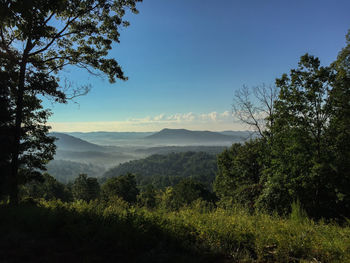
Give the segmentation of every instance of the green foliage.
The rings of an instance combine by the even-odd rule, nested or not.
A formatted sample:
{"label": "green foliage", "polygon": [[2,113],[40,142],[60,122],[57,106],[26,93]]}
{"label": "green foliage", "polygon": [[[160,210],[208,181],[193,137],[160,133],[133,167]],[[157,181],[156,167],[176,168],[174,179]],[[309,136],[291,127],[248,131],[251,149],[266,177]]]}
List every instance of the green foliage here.
{"label": "green foliage", "polygon": [[72,201],[72,195],[68,188],[63,184],[59,182],[49,174],[45,173],[40,181],[33,181],[26,184],[21,188],[20,195],[23,200],[27,197],[38,199],[42,198],[46,200],[50,200],[59,199],[63,201]]}
{"label": "green foliage", "polygon": [[129,172],[135,174],[137,183],[141,188],[150,184],[154,185],[158,189],[163,189],[169,186],[173,186],[180,182],[184,178],[190,177],[203,183],[210,189],[217,170],[216,156],[214,155],[202,152],[184,152],[182,153],[172,153],[165,155],[153,155],[144,159],[127,162],[109,170],[104,174],[104,178],[115,177]]}
{"label": "green foliage", "polygon": [[307,219],[307,214],[304,209],[303,209],[299,200],[293,202],[291,206],[291,210],[290,219],[294,221],[301,222]]}
{"label": "green foliage", "polygon": [[259,205],[270,210],[275,210],[285,214],[289,213],[293,200],[300,200],[308,214],[313,217],[338,217],[350,215],[350,209],[345,209],[347,201],[343,197],[348,196],[349,192],[343,186],[349,184],[349,171],[342,170],[344,166],[349,167],[349,159],[340,161],[337,157],[341,151],[345,155],[350,154],[350,148],[346,148],[346,144],[340,146],[335,138],[350,139],[349,131],[339,130],[335,123],[339,118],[339,111],[334,103],[334,93],[337,89],[337,74],[329,67],[321,67],[318,59],[307,54],[301,57],[298,68],[290,71],[290,77],[285,74],[280,78],[276,80],[276,84],[281,90],[279,98],[275,103],[274,123],[271,127],[273,137],[269,140],[271,164],[263,171],[267,178],[264,190],[260,198]]}
{"label": "green foliage", "polygon": [[137,199],[139,204],[148,208],[154,208],[157,204],[157,194],[156,190],[153,185],[147,185],[144,189],[138,196]]}
{"label": "green foliage", "polygon": [[215,193],[222,198],[228,197],[232,197],[235,202],[248,205],[248,206],[253,207],[261,191],[262,172],[262,168],[264,140],[260,139],[256,139],[245,143],[246,144],[234,144],[228,149],[218,155],[218,172],[214,184]]}
{"label": "green foliage", "polygon": [[233,206],[230,210],[210,207],[203,201],[196,201],[189,207],[185,207],[177,211],[167,211],[156,209],[134,208],[121,199],[114,199],[107,203],[78,201],[71,203],[64,203],[60,201],[43,201],[37,206],[27,204],[17,208],[0,206],[0,231],[1,259],[19,261],[25,257],[27,262],[38,261],[51,261],[56,260],[94,262],[114,261],[131,262],[313,262],[350,262],[350,230],[348,226],[341,227],[335,224],[317,223],[309,219],[299,220],[282,218],[261,213],[251,214],[242,208]]}
{"label": "green foliage", "polygon": [[204,185],[192,179],[188,178],[184,179],[172,188],[166,200],[166,205],[168,208],[177,209],[186,205],[189,205],[196,200],[199,199],[210,202],[215,202],[216,196],[207,189],[206,189]]}
{"label": "green foliage", "polygon": [[73,184],[72,185],[72,192],[74,199],[88,201],[97,199],[100,195],[100,186],[96,178],[89,177],[85,174],[80,174],[75,180]]}
{"label": "green foliage", "polygon": [[128,202],[133,203],[135,203],[137,199],[137,195],[139,194],[139,191],[136,185],[135,177],[133,174],[129,173],[128,174],[108,179],[101,187],[102,191],[103,198],[107,200],[113,197],[113,196],[117,196]]}
{"label": "green foliage", "polygon": [[[248,91],[243,90],[238,96],[241,104],[247,111],[243,117],[253,118],[253,125],[260,125],[254,121],[254,113],[250,109],[259,110],[268,114],[265,120],[265,131],[261,133],[262,137],[243,144],[235,144],[218,156],[218,170],[213,189],[222,200],[221,204],[233,202],[247,207],[251,213],[257,208],[268,212],[295,216],[302,211],[297,209],[301,203],[306,213],[313,218],[331,218],[343,221],[350,216],[350,77],[350,30],[347,39],[347,46],[340,52],[336,61],[329,66],[321,66],[319,59],[307,54],[301,57],[297,68],[291,70],[289,75],[283,74],[281,78],[276,79],[276,88],[280,91],[277,99],[271,102],[267,101],[268,95],[265,90],[258,90],[257,101],[267,103],[268,113],[253,104],[245,96],[250,95]],[[300,200],[300,204],[292,203],[296,200]]]}

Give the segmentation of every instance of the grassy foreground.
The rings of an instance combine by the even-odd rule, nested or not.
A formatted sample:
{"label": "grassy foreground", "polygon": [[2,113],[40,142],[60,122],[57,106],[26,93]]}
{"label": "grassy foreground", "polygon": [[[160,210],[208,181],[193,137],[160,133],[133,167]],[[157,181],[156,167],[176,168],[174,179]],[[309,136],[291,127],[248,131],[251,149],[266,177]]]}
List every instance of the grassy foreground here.
{"label": "grassy foreground", "polygon": [[59,201],[41,201],[37,204],[28,204],[15,208],[4,205],[0,206],[0,262],[350,262],[350,227],[313,221],[296,214],[287,219],[261,213],[252,215],[240,208],[227,209],[207,207],[204,202],[198,201],[191,206],[175,212],[164,209],[149,210],[145,208],[132,207],[120,200],[108,203],[91,202],[89,203],[78,201],[71,203],[63,203]]}

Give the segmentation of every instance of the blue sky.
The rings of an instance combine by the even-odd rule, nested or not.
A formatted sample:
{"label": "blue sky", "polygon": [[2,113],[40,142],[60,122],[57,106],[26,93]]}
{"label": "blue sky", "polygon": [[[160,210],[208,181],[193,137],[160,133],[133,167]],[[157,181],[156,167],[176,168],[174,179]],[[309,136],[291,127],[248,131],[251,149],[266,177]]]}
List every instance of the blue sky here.
{"label": "blue sky", "polygon": [[109,55],[118,60],[129,80],[110,84],[106,78],[89,75],[86,71],[69,67],[60,74],[77,85],[91,84],[93,89],[85,96],[75,99],[79,104],[71,102],[66,105],[46,104],[52,108],[53,114],[49,121],[54,130],[61,131],[155,131],[166,127],[202,130],[233,130],[246,128],[235,122],[231,115],[231,107],[234,90],[246,85],[251,86],[274,83],[275,78],[297,66],[298,58],[307,52],[320,58],[322,64],[326,65],[335,60],[338,52],[345,44],[345,35],[350,28],[350,0],[325,1],[321,0],[210,0],[146,0],[138,5],[140,13],[136,15],[128,15],[131,26],[121,30],[121,43],[114,46]]}

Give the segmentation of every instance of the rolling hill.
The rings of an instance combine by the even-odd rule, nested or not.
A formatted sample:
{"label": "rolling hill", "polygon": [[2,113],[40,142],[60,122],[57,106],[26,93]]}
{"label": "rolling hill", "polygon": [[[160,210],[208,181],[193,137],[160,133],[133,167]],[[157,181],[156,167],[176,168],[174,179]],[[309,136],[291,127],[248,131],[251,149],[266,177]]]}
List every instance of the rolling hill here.
{"label": "rolling hill", "polygon": [[136,157],[118,147],[112,146],[102,146],[88,142],[79,138],[67,134],[54,132],[49,134],[57,139],[55,143],[57,147],[56,153],[54,157],[55,160],[61,160],[72,161],[81,163],[86,164],[91,164],[100,166],[105,167],[109,167],[117,164],[135,159]]}
{"label": "rolling hill", "polygon": [[203,152],[182,152],[180,153],[172,153],[164,155],[156,154],[143,159],[135,160],[124,163],[110,169],[104,173],[101,179],[102,182],[112,177],[115,177],[129,173],[132,173],[136,175],[136,181],[140,187],[152,184],[158,188],[162,188],[174,185],[180,181],[181,179],[190,177],[203,183],[210,189],[217,171],[217,162],[216,155]]}
{"label": "rolling hill", "polygon": [[54,132],[50,133],[50,136],[56,137],[57,139],[55,142],[56,145],[58,150],[69,150],[78,152],[89,151],[97,151],[102,152],[107,150],[105,147],[91,143],[67,134],[61,133]]}

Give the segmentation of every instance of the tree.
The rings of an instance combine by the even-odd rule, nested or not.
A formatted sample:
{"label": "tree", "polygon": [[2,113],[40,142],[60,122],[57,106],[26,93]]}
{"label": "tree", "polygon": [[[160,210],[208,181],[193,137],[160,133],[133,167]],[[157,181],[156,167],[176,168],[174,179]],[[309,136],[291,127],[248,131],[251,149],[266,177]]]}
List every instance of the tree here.
{"label": "tree", "polygon": [[176,185],[172,189],[171,193],[170,202],[171,207],[177,209],[185,205],[189,205],[194,201],[198,199],[202,199],[205,201],[213,202],[216,198],[216,196],[208,190],[207,190],[203,184],[191,178],[187,178],[182,180]]}
{"label": "tree", "polygon": [[[126,80],[121,68],[115,59],[107,58],[108,52],[112,47],[112,42],[119,42],[119,28],[129,24],[122,19],[127,9],[137,14],[136,5],[140,0],[21,0],[13,1],[0,0],[0,69],[2,75],[8,68],[10,73],[1,89],[10,90],[10,104],[13,108],[12,137],[12,142],[10,158],[11,168],[10,174],[11,186],[10,200],[15,205],[18,201],[18,186],[20,182],[20,170],[25,158],[21,160],[23,144],[31,137],[27,130],[22,128],[26,121],[25,112],[27,107],[28,112],[27,120],[36,119],[31,115],[37,108],[41,101],[36,99],[39,94],[50,97],[59,102],[65,102],[69,97],[86,92],[86,87],[75,89],[70,96],[67,89],[61,87],[58,75],[59,71],[68,65],[76,66],[87,70],[92,73],[101,72],[107,75],[111,83],[117,79]],[[41,138],[50,144],[49,139],[45,134],[45,129],[42,125],[40,129]],[[35,120],[37,126],[43,123],[47,116],[38,115],[40,120]],[[31,134],[38,131],[32,127]],[[37,151],[44,151],[38,146]],[[50,159],[49,155],[44,157]]]}
{"label": "tree", "polygon": [[272,85],[268,86],[264,85],[260,85],[250,89],[246,85],[235,91],[232,105],[234,114],[238,120],[247,125],[259,134],[263,139],[270,135],[270,130],[269,130],[273,123],[274,103],[278,95],[278,88]]}
{"label": "tree", "polygon": [[43,198],[47,200],[59,199],[63,201],[70,201],[72,198],[71,193],[64,184],[59,182],[53,177],[46,173],[44,173],[40,181],[33,181],[26,184],[22,187],[21,196],[22,199],[27,197],[36,198]]}
{"label": "tree", "polygon": [[298,68],[291,70],[289,76],[285,74],[280,78],[276,80],[276,84],[281,90],[278,99],[275,103],[274,123],[271,129],[274,135],[271,150],[271,166],[266,169],[267,181],[259,204],[271,210],[276,210],[282,213],[289,212],[292,202],[299,200],[309,215],[317,218],[322,217],[338,217],[342,214],[350,212],[338,208],[344,207],[344,196],[348,196],[349,190],[345,190],[342,184],[349,184],[348,172],[344,173],[342,165],[349,165],[349,159],[337,163],[337,157],[343,151],[344,146],[337,145],[337,138],[344,136],[350,139],[348,132],[340,131],[338,122],[340,114],[334,101],[336,86],[337,73],[333,71],[331,67],[322,67],[318,58],[306,54],[301,57]]}
{"label": "tree", "polygon": [[337,170],[337,186],[336,190],[337,200],[341,200],[337,204],[337,210],[341,211],[341,215],[349,218],[350,214],[350,103],[349,105],[350,97],[350,29],[345,39],[347,44],[340,52],[336,61],[330,66],[336,75],[332,84],[333,88],[330,92],[330,103],[332,106],[332,118],[329,123],[329,128],[327,134],[328,140],[332,142],[332,158],[334,166]]}
{"label": "tree", "polygon": [[148,208],[154,208],[156,205],[156,197],[157,193],[156,190],[152,184],[148,184],[143,191],[139,194],[137,198],[139,203],[143,206],[147,207]]}
{"label": "tree", "polygon": [[[13,150],[15,119],[15,103],[12,97],[15,97],[14,91],[16,71],[7,65],[6,61],[2,61],[0,69],[1,81],[0,79],[1,89],[0,99],[1,101],[1,114],[0,137],[2,142],[1,155],[1,161],[0,165],[2,172],[1,180],[6,187],[3,193],[5,195],[12,193],[17,196],[17,185],[26,183],[34,179],[38,179],[40,176],[39,170],[45,170],[46,162],[51,159],[55,149],[53,142],[53,138],[46,136],[49,127],[44,125],[50,113],[46,110],[43,110],[41,106],[41,100],[36,97],[33,92],[28,90],[23,96],[22,119],[22,123],[20,132],[21,140],[20,146],[18,151],[19,155],[17,162],[19,168],[18,172],[19,178],[10,176],[11,168],[11,162]],[[29,87],[35,87],[42,84],[40,79],[35,75],[29,74],[26,85]],[[51,85],[47,81],[46,85]]]}
{"label": "tree", "polygon": [[137,195],[139,194],[139,191],[136,185],[135,175],[128,173],[129,174],[118,176],[119,177],[109,178],[102,186],[102,193],[105,199],[109,199],[114,196],[117,196],[122,198],[126,201],[130,203],[135,203],[137,199]]}
{"label": "tree", "polygon": [[85,174],[80,174],[75,180],[72,186],[72,193],[74,198],[78,200],[83,200],[88,201],[97,199],[100,195],[100,186],[96,178],[90,177],[89,177]]}
{"label": "tree", "polygon": [[232,198],[232,202],[243,204],[253,208],[257,199],[261,193],[263,181],[263,177],[262,172],[264,167],[263,164],[263,160],[264,148],[266,144],[264,140],[258,137],[257,139],[246,142],[243,144],[234,144],[228,149],[218,155],[218,172],[214,184],[215,193],[221,198]]}

